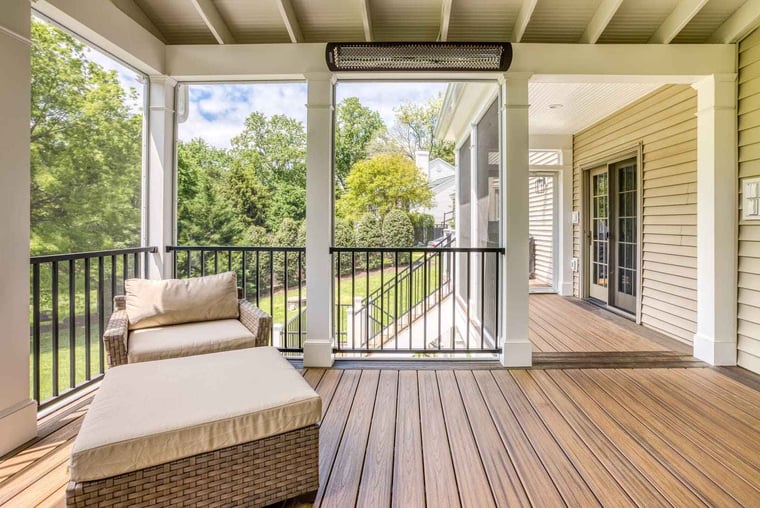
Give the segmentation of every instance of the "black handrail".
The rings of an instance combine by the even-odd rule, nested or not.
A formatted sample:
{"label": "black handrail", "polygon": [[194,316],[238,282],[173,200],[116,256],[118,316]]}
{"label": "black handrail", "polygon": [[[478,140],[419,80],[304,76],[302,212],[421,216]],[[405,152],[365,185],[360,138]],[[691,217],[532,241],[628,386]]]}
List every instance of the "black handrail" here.
{"label": "black handrail", "polygon": [[62,396],[83,388],[100,379],[105,370],[104,353],[102,338],[108,318],[112,311],[113,296],[122,293],[124,281],[130,277],[147,277],[148,255],[159,251],[155,246],[36,256],[30,257],[31,275],[30,285],[31,395],[44,408]]}
{"label": "black handrail", "polygon": [[[171,245],[166,247],[166,252],[172,253],[173,277],[178,278],[214,274],[224,271],[233,271],[237,273],[238,285],[243,289],[243,298],[261,308],[273,317],[269,340],[274,340],[274,324],[283,324],[281,335],[282,344],[278,345],[279,350],[286,353],[302,353],[305,336],[305,319],[297,319],[297,330],[289,330],[288,291],[297,291],[298,304],[294,315],[302,316],[305,309],[302,296],[302,292],[305,282],[305,248],[289,246],[177,246]],[[282,304],[282,316],[276,311],[275,300]],[[289,340],[297,333],[295,341]]]}
{"label": "black handrail", "polygon": [[423,252],[434,253],[441,252],[445,253],[449,252],[454,253],[490,253],[505,254],[506,249],[502,247],[486,247],[482,248],[472,247],[450,247],[446,248],[438,247],[329,247],[330,254],[343,253],[425,253]]}

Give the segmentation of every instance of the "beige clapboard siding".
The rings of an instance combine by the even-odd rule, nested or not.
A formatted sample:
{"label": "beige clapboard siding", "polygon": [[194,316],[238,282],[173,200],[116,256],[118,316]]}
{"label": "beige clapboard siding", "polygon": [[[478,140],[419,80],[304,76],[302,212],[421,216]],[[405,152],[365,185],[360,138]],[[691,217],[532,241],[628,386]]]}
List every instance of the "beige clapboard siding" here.
{"label": "beige clapboard siding", "polygon": [[535,273],[536,279],[553,286],[553,199],[554,195],[553,178],[546,177],[546,185],[543,193],[536,193],[535,178],[531,176],[529,194],[529,234],[534,237],[536,248]]}
{"label": "beige clapboard siding", "polygon": [[[642,259],[641,318],[644,325],[686,342],[691,342],[696,331],[696,229],[697,171],[696,92],[690,86],[675,85],[663,87],[574,136],[573,208],[584,213],[581,202],[582,168],[624,152],[634,150],[640,142],[642,149],[643,180],[639,186],[643,203],[642,225],[643,241],[640,254]],[[573,238],[574,256],[581,257],[581,225],[575,225]],[[580,273],[574,273],[574,294],[580,295]]]}
{"label": "beige clapboard siding", "polygon": [[[760,373],[760,224],[740,220],[738,235],[738,286],[737,361],[740,366]],[[756,30],[739,44],[738,133],[738,172],[740,178],[760,176],[760,30]],[[741,219],[741,185],[739,185],[739,206]]]}

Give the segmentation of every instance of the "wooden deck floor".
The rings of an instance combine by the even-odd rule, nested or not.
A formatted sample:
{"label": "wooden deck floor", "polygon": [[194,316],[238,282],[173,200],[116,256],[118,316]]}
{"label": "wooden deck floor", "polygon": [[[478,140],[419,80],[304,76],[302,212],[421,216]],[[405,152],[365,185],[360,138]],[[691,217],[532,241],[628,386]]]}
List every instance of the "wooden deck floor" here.
{"label": "wooden deck floor", "polygon": [[534,347],[534,351],[539,353],[592,352],[671,351],[690,353],[690,347],[655,331],[637,325],[632,321],[589,303],[578,299],[561,297],[555,294],[532,294],[529,298],[529,337]]}
{"label": "wooden deck floor", "polygon": [[[569,506],[760,506],[760,393],[710,368],[671,369],[463,370],[308,370],[303,374],[324,400],[320,447],[321,486],[317,500],[318,506],[492,506],[496,505]],[[41,438],[20,452],[0,462],[0,506],[62,506],[67,475],[66,461],[92,394],[41,421]]]}

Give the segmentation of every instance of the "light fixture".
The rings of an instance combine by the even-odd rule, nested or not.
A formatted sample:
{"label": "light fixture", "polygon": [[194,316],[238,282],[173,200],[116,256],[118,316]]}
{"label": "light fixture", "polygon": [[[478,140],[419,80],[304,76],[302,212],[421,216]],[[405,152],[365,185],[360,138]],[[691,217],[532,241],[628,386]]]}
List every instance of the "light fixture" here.
{"label": "light fixture", "polygon": [[326,59],[328,68],[332,71],[465,71],[471,72],[492,71],[504,72],[509,68],[512,58],[512,47],[510,43],[498,42],[345,42],[343,43],[328,43],[326,49]]}

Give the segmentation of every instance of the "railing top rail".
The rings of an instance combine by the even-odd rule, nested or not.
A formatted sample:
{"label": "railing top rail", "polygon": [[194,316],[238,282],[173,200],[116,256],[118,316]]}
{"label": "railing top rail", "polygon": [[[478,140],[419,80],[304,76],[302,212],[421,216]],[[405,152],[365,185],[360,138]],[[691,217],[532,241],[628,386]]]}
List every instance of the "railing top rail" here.
{"label": "railing top rail", "polygon": [[116,255],[143,253],[154,253],[158,252],[158,248],[153,245],[148,247],[141,247],[82,252],[76,253],[70,253],[49,255],[33,256],[30,257],[31,264],[38,264],[47,262],[66,261],[89,258],[102,257]]}
{"label": "railing top rail", "polygon": [[216,252],[238,251],[251,252],[305,252],[305,247],[265,246],[174,246],[170,245],[166,247],[166,252],[181,251],[193,251]]}
{"label": "railing top rail", "polygon": [[447,252],[460,253],[494,253],[505,254],[505,248],[501,247],[485,247],[481,248],[471,247],[382,247],[330,247],[329,251],[331,254],[336,253],[393,253],[397,252],[402,253],[422,253],[426,252],[433,253]]}

